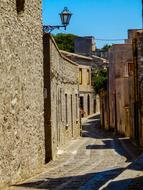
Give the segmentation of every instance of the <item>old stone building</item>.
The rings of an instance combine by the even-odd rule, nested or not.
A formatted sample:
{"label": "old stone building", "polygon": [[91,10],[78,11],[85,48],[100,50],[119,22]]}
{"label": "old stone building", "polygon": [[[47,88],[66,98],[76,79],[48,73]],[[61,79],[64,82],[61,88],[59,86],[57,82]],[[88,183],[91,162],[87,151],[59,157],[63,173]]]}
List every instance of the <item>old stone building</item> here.
{"label": "old stone building", "polygon": [[80,104],[80,108],[82,112],[82,116],[84,117],[94,113],[100,112],[100,104],[99,95],[95,96],[95,93],[92,85],[93,75],[94,70],[96,67],[95,63],[93,62],[93,58],[73,53],[70,53],[65,51],[61,51],[61,53],[70,59],[74,61],[78,64],[79,72],[79,86]]}
{"label": "old stone building", "polygon": [[131,120],[131,137],[136,143],[141,145],[142,147],[143,145],[143,128],[142,130],[143,122],[143,31],[141,30],[137,31],[136,32],[132,37],[133,53],[133,63],[131,69],[132,69],[132,73],[130,83],[131,83],[130,88],[131,95],[130,102],[130,111],[132,115]]}
{"label": "old stone building", "polygon": [[45,152],[44,121],[43,112],[44,112],[43,89],[43,58],[42,35],[41,12],[41,0],[30,1],[20,0],[1,0],[0,4],[0,74],[1,78],[0,83],[0,190],[4,186],[21,180],[31,176],[39,170],[45,161]]}
{"label": "old stone building", "polygon": [[131,64],[133,59],[132,58],[132,48],[131,44],[116,44],[111,46],[113,47],[110,49],[109,56],[109,118],[109,124],[110,128],[113,128],[121,134],[125,135],[130,136],[130,127],[129,123],[130,119],[129,110],[129,74],[128,70],[129,64]]}
{"label": "old stone building", "polygon": [[0,21],[1,25],[0,36],[0,70],[1,74],[0,113],[0,127],[0,189],[6,185],[13,184],[27,178],[40,171],[45,162],[55,158],[56,154],[63,144],[67,142],[72,138],[77,138],[80,134],[79,103],[79,95],[78,76],[79,72],[78,67],[75,63],[62,55],[61,54],[52,38],[44,35],[44,68],[43,65],[43,34],[41,20],[41,1],[28,2],[23,0],[21,1],[2,1],[0,5]]}
{"label": "old stone building", "polygon": [[[110,114],[109,109],[109,94],[108,90],[102,89],[100,92],[100,122],[101,128],[108,129],[106,130],[110,129],[109,122],[109,118]],[[108,84],[108,81],[107,82]]]}
{"label": "old stone building", "polygon": [[[101,111],[101,118],[102,122],[101,123],[103,127],[110,129],[114,129],[114,131],[124,135],[130,137],[133,142],[143,147],[143,132],[142,128],[143,124],[143,82],[143,30],[132,29],[128,31],[128,38],[125,42],[125,44],[115,44],[110,48],[109,53],[109,84],[107,93],[103,92],[100,99],[102,104]],[[106,113],[109,109],[109,114]],[[105,116],[108,115],[108,117]]]}
{"label": "old stone building", "polygon": [[74,43],[74,52],[77,54],[88,56],[93,56],[91,55],[95,52],[96,48],[95,39],[93,36],[85,36],[83,37],[79,37],[75,38]]}
{"label": "old stone building", "polygon": [[79,94],[78,71],[78,65],[74,62],[70,60],[61,53],[52,37],[48,34],[45,33],[44,36],[44,91],[45,96],[44,100],[45,110],[44,115],[45,113],[45,126],[46,148],[46,160],[48,161],[52,158],[53,160],[56,156],[56,153],[60,150],[63,145],[73,138],[79,137],[80,133],[80,129],[79,106]]}
{"label": "old stone building", "polygon": [[79,64],[79,86],[80,102],[80,108],[82,112],[82,117],[84,117],[100,111],[99,108],[99,97],[94,95],[96,94],[95,93],[92,85],[91,76],[91,67]]}
{"label": "old stone building", "polygon": [[135,36],[136,32],[140,30],[141,29],[129,29],[128,32],[128,37],[129,38],[125,39],[125,43],[128,44],[132,44],[134,36]]}

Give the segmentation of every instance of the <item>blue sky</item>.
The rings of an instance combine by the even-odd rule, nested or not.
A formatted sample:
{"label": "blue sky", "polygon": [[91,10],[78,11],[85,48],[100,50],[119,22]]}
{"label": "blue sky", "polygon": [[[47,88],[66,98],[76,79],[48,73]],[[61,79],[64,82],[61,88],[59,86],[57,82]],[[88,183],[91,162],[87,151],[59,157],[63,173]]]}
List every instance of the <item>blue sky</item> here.
{"label": "blue sky", "polygon": [[[60,19],[58,14],[62,11],[66,5],[73,14],[71,21],[69,26],[68,26],[66,31],[62,30],[56,30],[55,33],[63,32],[76,34],[80,36],[87,36],[91,35],[98,39],[123,39],[127,38],[127,30],[134,28],[141,28],[142,23],[141,18],[141,0],[43,0],[43,24],[56,25],[60,24]],[[96,40],[97,47],[101,47],[105,44],[110,43],[105,41],[100,41]],[[109,42],[112,43],[117,43],[119,42]],[[122,43],[121,40],[119,43]]]}

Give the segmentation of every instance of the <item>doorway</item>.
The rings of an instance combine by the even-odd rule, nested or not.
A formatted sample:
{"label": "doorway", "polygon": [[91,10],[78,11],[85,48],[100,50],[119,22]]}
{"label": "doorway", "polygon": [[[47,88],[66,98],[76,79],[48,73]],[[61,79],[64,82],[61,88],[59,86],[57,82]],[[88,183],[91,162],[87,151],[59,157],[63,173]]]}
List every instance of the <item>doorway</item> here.
{"label": "doorway", "polygon": [[84,97],[82,96],[80,96],[80,109],[81,117],[84,117]]}
{"label": "doorway", "polygon": [[74,135],[73,122],[73,98],[71,94],[71,122],[72,134],[72,138]]}
{"label": "doorway", "polygon": [[90,97],[88,93],[87,100],[87,114],[90,115]]}

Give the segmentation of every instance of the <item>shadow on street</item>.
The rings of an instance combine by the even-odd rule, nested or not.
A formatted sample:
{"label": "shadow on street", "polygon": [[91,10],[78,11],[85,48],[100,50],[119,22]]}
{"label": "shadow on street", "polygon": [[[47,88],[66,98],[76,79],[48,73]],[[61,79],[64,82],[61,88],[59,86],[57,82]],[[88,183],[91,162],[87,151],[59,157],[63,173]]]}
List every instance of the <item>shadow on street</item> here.
{"label": "shadow on street", "polygon": [[[126,168],[126,166],[120,166],[120,165],[115,167],[111,166],[108,170],[105,170],[103,166],[100,172],[87,172],[82,174],[84,175],[80,175],[74,171],[74,175],[71,175],[67,172],[65,176],[60,175],[60,170],[59,173],[59,177],[43,177],[36,179],[34,179],[29,182],[18,185],[13,186],[16,190],[28,189],[32,189],[61,190],[97,190],[105,184],[111,180],[112,180],[121,174]],[[88,138],[87,142],[95,142],[92,144],[86,144],[85,149],[88,150],[101,150],[109,150],[114,149],[117,154],[126,157],[126,162],[130,162],[136,159],[142,152],[136,148],[131,142],[128,138],[126,138],[119,136],[115,136],[113,132],[109,131],[105,131],[105,130],[100,128],[100,115],[98,115],[88,119],[82,126],[82,139]],[[129,175],[127,179],[119,181],[111,181],[104,190],[122,190],[124,184],[127,185],[127,182],[131,180]],[[126,188],[128,190],[138,190],[134,186],[139,181],[143,182],[143,177],[138,177],[131,186]],[[133,167],[130,163],[130,170],[141,170],[137,167]],[[110,162],[107,157],[103,158],[99,158],[103,160],[102,166],[104,164],[104,158],[108,162]],[[98,139],[100,140],[101,144],[95,144]],[[139,190],[143,190],[143,185],[138,187]],[[95,155],[95,164],[96,162],[96,153]],[[88,141],[94,139],[94,141]],[[93,162],[94,164],[94,157]],[[84,164],[83,167],[84,170]],[[85,156],[87,155],[82,155]]]}
{"label": "shadow on street", "polygon": [[91,144],[86,146],[86,149],[113,149],[119,154],[122,156],[126,157],[127,160],[125,161],[130,162],[134,160],[142,153],[140,149],[139,149],[133,144],[132,143],[129,138],[118,135],[115,135],[113,131],[106,130],[101,128],[100,125],[100,115],[95,115],[97,116],[90,117],[86,122],[82,124],[82,137],[84,138],[88,137],[89,138],[102,139],[103,145]]}
{"label": "shadow on street", "polygon": [[[73,176],[57,178],[47,178],[43,180],[36,181],[27,183],[24,183],[16,186],[22,187],[39,189],[43,189],[54,190],[59,189],[72,190],[78,189],[81,190],[90,190],[90,186],[94,187],[94,190],[98,190],[101,186],[109,180],[114,178],[120,174],[123,170],[123,168],[117,168],[119,169],[114,169],[96,173],[89,173],[85,175]],[[64,187],[58,188],[61,184],[65,184],[68,180],[68,187],[66,187],[66,189]]]}

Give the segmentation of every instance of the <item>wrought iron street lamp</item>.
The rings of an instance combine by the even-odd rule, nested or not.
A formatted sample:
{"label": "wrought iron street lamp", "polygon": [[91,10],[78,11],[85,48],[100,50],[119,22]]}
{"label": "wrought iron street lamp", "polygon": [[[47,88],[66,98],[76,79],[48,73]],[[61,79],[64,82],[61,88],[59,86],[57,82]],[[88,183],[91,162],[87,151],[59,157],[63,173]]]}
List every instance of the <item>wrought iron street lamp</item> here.
{"label": "wrought iron street lamp", "polygon": [[68,9],[66,6],[63,11],[59,14],[60,16],[62,25],[53,26],[49,25],[45,25],[43,26],[43,30],[45,33],[49,33],[55,29],[60,29],[61,27],[65,29],[66,31],[67,24],[68,26],[72,15],[72,14]]}

